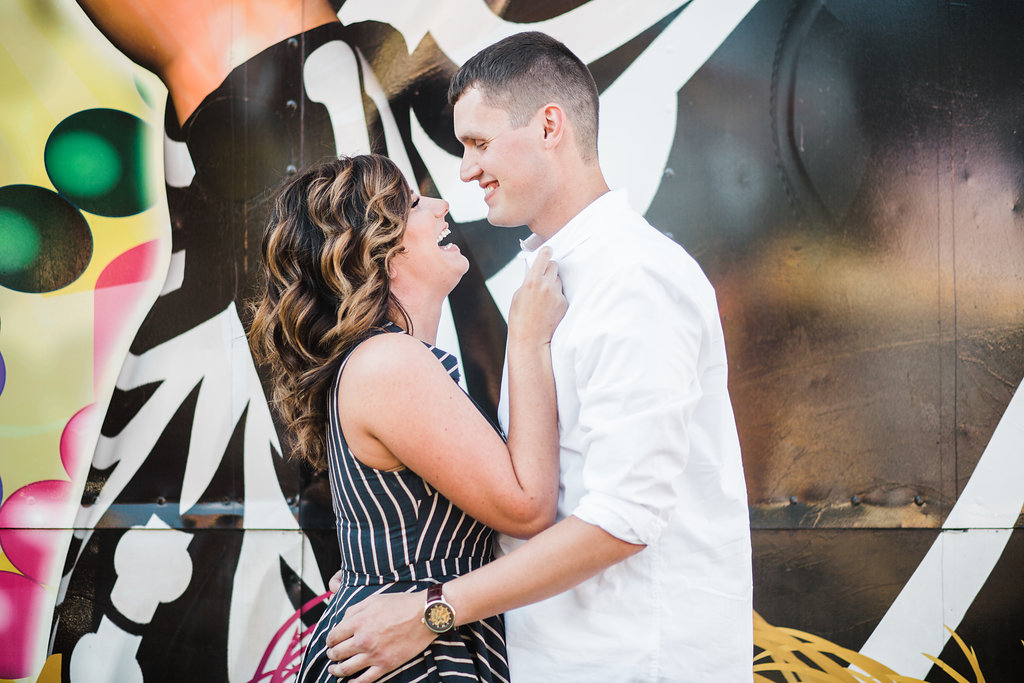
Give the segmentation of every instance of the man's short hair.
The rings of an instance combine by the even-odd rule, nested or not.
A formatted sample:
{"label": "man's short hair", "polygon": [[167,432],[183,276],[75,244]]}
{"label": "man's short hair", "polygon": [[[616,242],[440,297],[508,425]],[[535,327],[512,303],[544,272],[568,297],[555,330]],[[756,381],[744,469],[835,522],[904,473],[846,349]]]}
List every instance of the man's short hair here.
{"label": "man's short hair", "polygon": [[516,128],[525,126],[541,106],[554,102],[562,105],[573,124],[582,158],[587,161],[596,160],[599,99],[596,84],[587,66],[561,42],[541,32],[522,32],[503,39],[483,49],[467,61],[452,78],[448,93],[448,101],[453,106],[468,88],[478,88],[485,102],[490,106],[502,109],[508,113],[511,125]]}

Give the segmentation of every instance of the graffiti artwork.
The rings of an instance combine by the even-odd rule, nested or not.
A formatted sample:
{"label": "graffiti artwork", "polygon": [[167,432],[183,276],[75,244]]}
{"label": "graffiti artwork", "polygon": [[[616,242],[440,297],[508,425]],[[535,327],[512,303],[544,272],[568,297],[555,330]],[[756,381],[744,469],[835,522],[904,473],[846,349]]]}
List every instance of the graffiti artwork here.
{"label": "graffiti artwork", "polygon": [[563,41],[590,66],[601,93],[600,157],[610,185],[627,189],[632,206],[696,257],[717,291],[729,354],[731,391],[743,453],[754,539],[755,676],[797,675],[855,665],[873,680],[947,681],[978,666],[989,681],[1014,680],[1024,666],[1024,588],[1016,575],[1024,559],[1024,400],[1018,391],[1024,370],[1024,5],[1006,0],[971,3],[804,0],[437,0],[225,0],[167,3],[156,0],[16,0],[0,12],[0,681],[289,681],[340,561],[326,478],[292,460],[268,399],[269,379],[254,361],[247,339],[261,236],[275,191],[297,170],[328,156],[374,152],[391,156],[417,191],[449,201],[453,238],[472,265],[446,305],[437,344],[461,357],[464,387],[487,412],[496,410],[510,299],[519,282],[510,264],[527,230],[491,228],[479,188],[458,180],[460,154],[445,93],[452,73],[481,47],[522,30],[541,30]]}

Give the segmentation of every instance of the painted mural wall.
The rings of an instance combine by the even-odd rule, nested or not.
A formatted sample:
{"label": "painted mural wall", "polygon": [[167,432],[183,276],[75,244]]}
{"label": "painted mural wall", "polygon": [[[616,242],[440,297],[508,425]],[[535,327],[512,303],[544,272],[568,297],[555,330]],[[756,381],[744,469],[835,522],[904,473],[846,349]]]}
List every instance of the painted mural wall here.
{"label": "painted mural wall", "polygon": [[754,543],[756,654],[751,663],[759,680],[895,680],[949,681],[951,669],[977,681],[973,658],[989,681],[1014,681],[1024,667],[1024,531],[1024,398],[1017,392],[1024,370],[1024,6],[1013,1],[622,0],[281,0],[256,3],[239,0],[7,0],[0,16],[0,681],[287,681],[339,560],[326,480],[289,460],[245,338],[261,231],[274,190],[298,168],[329,155],[372,151],[391,155],[419,190],[449,200],[454,238],[473,266],[449,300],[438,344],[462,357],[465,388],[488,410],[496,404],[508,304],[517,282],[505,270],[525,232],[490,228],[478,189],[458,182],[459,149],[445,95],[449,75],[479,48],[518,30],[539,29],[560,38],[590,65],[601,92],[600,154],[610,185],[628,188],[631,204],[698,258],[718,292],[731,365],[730,385],[744,453]]}

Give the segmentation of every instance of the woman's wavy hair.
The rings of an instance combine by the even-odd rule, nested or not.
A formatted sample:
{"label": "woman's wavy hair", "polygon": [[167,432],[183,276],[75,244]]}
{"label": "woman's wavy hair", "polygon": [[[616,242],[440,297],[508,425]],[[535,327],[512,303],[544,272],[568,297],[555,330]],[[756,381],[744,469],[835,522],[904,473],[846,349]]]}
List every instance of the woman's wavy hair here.
{"label": "woman's wavy hair", "polygon": [[328,160],[297,173],[279,192],[263,237],[261,267],[263,291],[252,304],[251,346],[258,360],[270,368],[273,382],[272,402],[291,436],[292,453],[318,469],[326,469],[326,435],[328,394],[340,361],[351,347],[391,319],[398,321],[409,331],[410,319],[392,293],[388,274],[391,260],[402,251],[401,243],[411,206],[411,190],[397,166],[384,155],[361,155]]}

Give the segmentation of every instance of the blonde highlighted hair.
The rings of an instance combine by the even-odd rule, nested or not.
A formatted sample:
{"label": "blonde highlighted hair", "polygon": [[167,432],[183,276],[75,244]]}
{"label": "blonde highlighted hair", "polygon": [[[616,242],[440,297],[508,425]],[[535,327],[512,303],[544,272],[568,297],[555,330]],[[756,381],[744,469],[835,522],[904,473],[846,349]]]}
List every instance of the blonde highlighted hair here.
{"label": "blonde highlighted hair", "polygon": [[411,206],[411,190],[394,162],[380,155],[361,155],[328,160],[299,172],[280,190],[263,237],[261,268],[264,290],[254,303],[251,345],[258,360],[269,367],[273,381],[272,401],[291,437],[292,453],[318,469],[326,468],[327,397],[339,364],[350,348],[391,319],[409,329],[409,319],[390,290],[389,267],[392,258],[402,250],[401,243]]}

